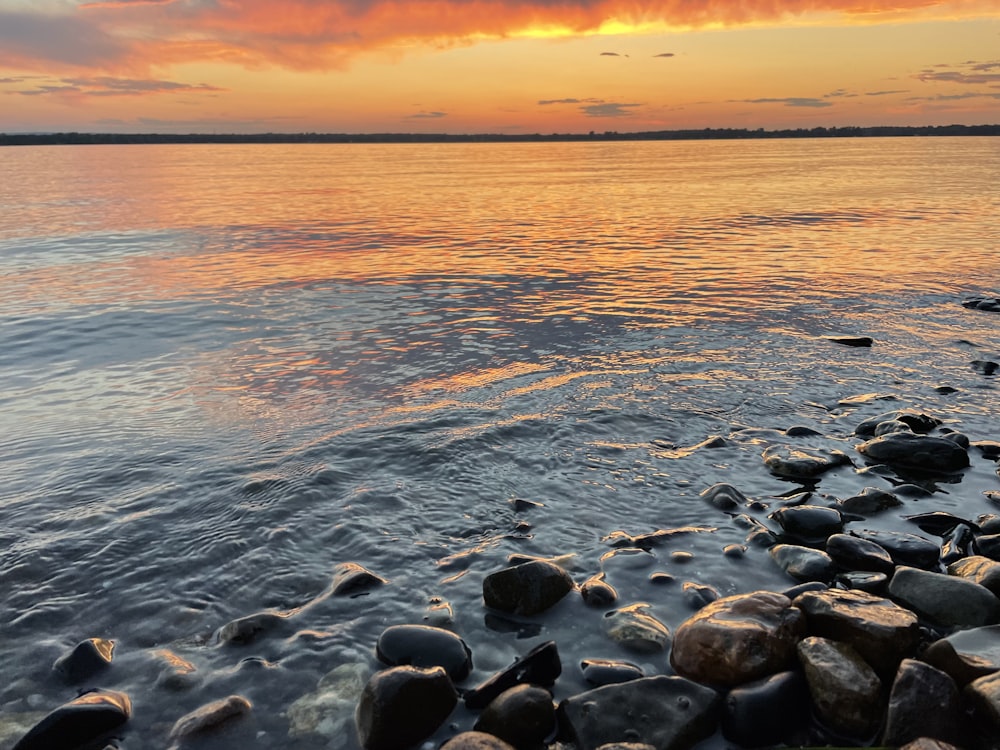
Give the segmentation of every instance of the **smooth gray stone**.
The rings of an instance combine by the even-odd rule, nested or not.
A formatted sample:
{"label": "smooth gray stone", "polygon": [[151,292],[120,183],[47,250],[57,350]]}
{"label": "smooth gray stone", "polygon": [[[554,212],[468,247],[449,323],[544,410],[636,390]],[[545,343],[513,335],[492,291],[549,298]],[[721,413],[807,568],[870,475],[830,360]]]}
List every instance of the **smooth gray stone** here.
{"label": "smooth gray stone", "polygon": [[936,625],[950,627],[973,628],[997,623],[1000,619],[1000,600],[986,588],[964,578],[902,566],[896,569],[888,588],[889,596]]}
{"label": "smooth gray stone", "polygon": [[566,699],[560,705],[563,724],[575,739],[578,750],[594,750],[607,743],[645,743],[661,750],[686,750],[715,732],[721,704],[720,696],[713,690],[680,677],[669,677],[661,675],[598,688]]}
{"label": "smooth gray stone", "polygon": [[1000,626],[995,625],[959,631],[932,643],[920,657],[925,661],[950,675],[960,687],[980,677],[1000,671]]}
{"label": "smooth gray stone", "polygon": [[359,741],[364,750],[405,750],[429,737],[447,718],[457,703],[458,697],[444,669],[440,667],[425,669],[399,665],[374,674],[364,688],[355,715]]}
{"label": "smooth gray stone", "polygon": [[939,739],[958,744],[964,744],[965,738],[961,729],[964,723],[964,709],[960,692],[954,680],[944,672],[920,661],[907,659],[902,661],[892,684],[881,743],[895,747],[923,737]]}
{"label": "smooth gray stone", "polygon": [[833,560],[824,552],[804,546],[785,544],[776,544],[769,549],[769,554],[775,562],[787,575],[800,582],[817,581],[830,584],[837,572],[837,568]]}
{"label": "smooth gray stone", "polygon": [[670,634],[668,628],[656,618],[644,611],[649,605],[640,603],[606,613],[604,619],[604,626],[609,637],[628,650],[641,653],[657,653],[666,650],[670,641]]}
{"label": "smooth gray stone", "polygon": [[951,473],[959,471],[970,465],[967,451],[959,445],[944,438],[900,432],[887,434],[858,445],[855,449],[870,460],[892,466],[922,473]]}
{"label": "smooth gray stone", "polygon": [[909,566],[929,570],[936,570],[939,564],[940,552],[939,544],[918,535],[900,532],[859,529],[850,531],[851,535],[877,544],[885,550],[896,565]]}
{"label": "smooth gray stone", "polygon": [[806,544],[822,542],[832,535],[840,533],[843,529],[844,523],[844,518],[838,510],[821,506],[807,505],[779,508],[768,517],[777,522],[785,534]]}
{"label": "smooth gray stone", "polygon": [[851,571],[866,571],[882,573],[888,575],[892,573],[895,568],[895,564],[887,551],[877,543],[848,534],[834,534],[827,539],[825,547],[826,552],[838,566]]}
{"label": "smooth gray stone", "polygon": [[52,711],[37,724],[14,746],[13,750],[72,750],[95,741],[128,721],[132,708],[130,698],[124,693],[108,690],[94,690],[85,693]]}

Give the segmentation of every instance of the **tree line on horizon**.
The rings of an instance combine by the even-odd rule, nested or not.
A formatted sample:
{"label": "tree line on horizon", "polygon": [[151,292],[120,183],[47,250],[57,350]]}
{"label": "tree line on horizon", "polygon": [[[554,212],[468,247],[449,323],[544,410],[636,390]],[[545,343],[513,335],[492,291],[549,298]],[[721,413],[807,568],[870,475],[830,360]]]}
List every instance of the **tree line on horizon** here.
{"label": "tree line on horizon", "polygon": [[92,133],[70,132],[44,133],[0,133],[0,146],[33,145],[192,144],[209,144],[406,143],[533,142],[592,141],[720,140],[747,139],[848,137],[955,136],[1000,136],[1000,124],[982,125],[953,125],[942,126],[859,126],[776,129],[715,128],[626,132],[611,131],[582,133],[518,134],[377,133],[363,134],[305,132],[301,133],[210,134],[200,133],[177,134],[161,133]]}

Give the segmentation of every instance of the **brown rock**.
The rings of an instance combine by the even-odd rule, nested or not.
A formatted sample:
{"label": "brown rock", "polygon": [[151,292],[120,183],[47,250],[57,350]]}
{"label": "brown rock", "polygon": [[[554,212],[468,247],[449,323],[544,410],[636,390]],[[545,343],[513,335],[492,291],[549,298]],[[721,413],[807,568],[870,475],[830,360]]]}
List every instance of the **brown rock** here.
{"label": "brown rock", "polygon": [[961,729],[964,723],[964,710],[959,690],[953,679],[945,673],[923,662],[907,659],[902,662],[894,680],[889,699],[882,741],[885,745],[895,746],[924,737],[946,740],[964,744]]}
{"label": "brown rock", "polygon": [[833,730],[852,737],[868,738],[877,730],[881,721],[884,702],[881,683],[874,671],[851,646],[819,637],[807,637],[798,644],[798,654],[806,676],[811,697],[819,718]]}
{"label": "brown rock", "polygon": [[974,582],[988,589],[996,596],[1000,596],[1000,563],[987,557],[974,555],[959,560],[951,564],[947,568],[949,574],[961,577]]}
{"label": "brown rock", "polygon": [[700,683],[724,686],[733,686],[781,671],[794,662],[796,644],[805,633],[805,620],[800,610],[793,607],[790,600],[781,594],[760,591],[720,599],[708,605],[679,626],[675,634],[670,659],[672,665],[679,674]]}

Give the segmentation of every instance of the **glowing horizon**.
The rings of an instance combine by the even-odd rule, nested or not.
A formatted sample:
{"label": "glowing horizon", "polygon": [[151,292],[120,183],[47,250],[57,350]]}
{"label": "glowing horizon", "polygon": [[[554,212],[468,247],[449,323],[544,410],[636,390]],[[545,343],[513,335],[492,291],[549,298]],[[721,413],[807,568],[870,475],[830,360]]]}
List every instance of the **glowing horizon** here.
{"label": "glowing horizon", "polygon": [[779,128],[825,126],[983,124],[1000,122],[1000,10],[993,0],[784,0],[627,2],[623,0],[517,0],[511,3],[494,0],[292,0],[277,7],[263,0],[34,0],[0,0],[0,132],[75,130],[93,132],[572,132],[719,127]]}

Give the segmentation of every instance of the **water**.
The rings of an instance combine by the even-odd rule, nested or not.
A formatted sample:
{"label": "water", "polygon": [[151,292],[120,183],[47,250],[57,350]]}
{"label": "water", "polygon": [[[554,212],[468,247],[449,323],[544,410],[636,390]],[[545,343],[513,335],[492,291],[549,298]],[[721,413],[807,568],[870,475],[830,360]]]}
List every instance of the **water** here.
{"label": "water", "polygon": [[[720,553],[746,532],[697,496],[722,480],[769,504],[796,486],[768,474],[759,456],[769,444],[837,448],[854,455],[856,422],[890,408],[920,407],[975,439],[998,439],[996,382],[969,363],[1000,358],[1000,317],[960,306],[967,295],[1000,293],[1000,150],[991,138],[680,143],[49,147],[0,150],[0,651],[7,676],[0,688],[0,746],[9,746],[39,715],[76,695],[51,674],[51,662],[84,637],[115,639],[114,667],[93,684],[126,691],[136,704],[124,746],[161,746],[174,719],[209,700],[240,692],[254,702],[253,716],[212,739],[211,747],[355,748],[353,734],[290,733],[289,708],[339,664],[374,672],[374,638],[391,623],[438,621],[446,602],[475,659],[471,686],[543,640],[556,639],[565,664],[556,699],[584,689],[576,664],[584,657],[635,659],[601,634],[601,615],[571,596],[532,624],[509,628],[484,620],[480,582],[512,553],[564,556],[577,583],[604,568],[625,605],[643,602],[672,629],[692,613],[679,588],[649,583],[655,570],[716,587],[723,594],[790,585],[759,548],[736,561]],[[976,455],[962,479],[901,511],[950,510],[970,518],[995,509],[983,492],[1000,488],[994,465]],[[614,530],[635,534],[691,524],[716,528],[663,547],[647,569],[622,556],[602,560]],[[289,613],[289,629],[243,648],[221,647],[213,634],[232,619],[267,610]],[[390,580],[390,585],[355,599],[323,597],[335,564],[354,560]],[[824,476],[817,490],[837,498],[892,484],[857,461]],[[834,334],[871,335],[871,349],[842,347],[822,337]],[[896,512],[866,521],[868,528],[907,528]],[[822,435],[795,439],[773,431],[807,425]],[[639,659],[650,673],[671,671],[663,655]],[[714,434],[731,438],[725,449],[692,449]],[[669,557],[675,549],[695,554],[685,565]]]}

